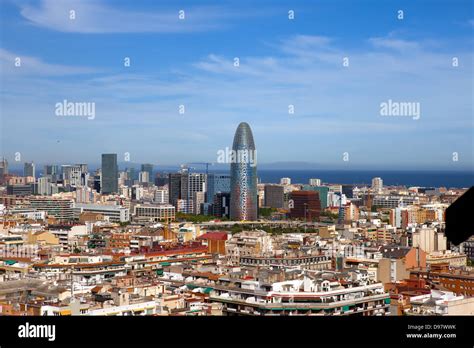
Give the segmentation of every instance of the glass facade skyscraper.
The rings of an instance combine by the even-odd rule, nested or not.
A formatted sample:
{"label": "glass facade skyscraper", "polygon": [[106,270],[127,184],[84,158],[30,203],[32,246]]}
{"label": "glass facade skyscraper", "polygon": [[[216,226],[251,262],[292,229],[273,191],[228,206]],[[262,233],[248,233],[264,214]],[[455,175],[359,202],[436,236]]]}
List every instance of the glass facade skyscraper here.
{"label": "glass facade skyscraper", "polygon": [[117,154],[102,154],[102,167],[101,165],[102,170],[101,177],[101,193],[105,194],[118,193],[118,171],[117,158]]}
{"label": "glass facade skyscraper", "polygon": [[244,220],[250,221],[258,219],[257,183],[256,150],[252,132],[250,126],[244,122],[239,124],[234,137],[231,159],[231,186],[230,209],[230,216],[232,220]]}
{"label": "glass facade skyscraper", "polygon": [[211,173],[207,175],[207,202],[211,204],[214,200],[214,195],[220,192],[223,193],[230,193],[230,174],[219,174]]}

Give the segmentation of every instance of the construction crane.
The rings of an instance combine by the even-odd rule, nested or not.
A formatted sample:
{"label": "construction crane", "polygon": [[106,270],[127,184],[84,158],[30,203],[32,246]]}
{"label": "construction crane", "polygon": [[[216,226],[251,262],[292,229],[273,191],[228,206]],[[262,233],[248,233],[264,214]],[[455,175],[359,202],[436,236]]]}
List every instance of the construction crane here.
{"label": "construction crane", "polygon": [[209,165],[214,165],[214,163],[206,162],[195,162],[191,163],[187,163],[183,165],[185,166],[190,165],[205,165],[206,167],[206,175],[208,175],[208,171]]}

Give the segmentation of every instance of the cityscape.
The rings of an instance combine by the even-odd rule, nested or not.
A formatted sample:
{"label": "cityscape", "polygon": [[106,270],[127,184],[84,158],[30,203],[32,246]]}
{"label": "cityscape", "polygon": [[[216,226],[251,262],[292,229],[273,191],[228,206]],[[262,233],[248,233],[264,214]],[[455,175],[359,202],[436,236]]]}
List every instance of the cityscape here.
{"label": "cityscape", "polygon": [[175,346],[281,345],[289,346],[319,344],[353,346],[422,344],[439,345],[473,344],[474,298],[474,210],[473,5],[471,0],[339,0],[134,0],[0,0],[0,348],[42,343],[69,346],[165,344]]}
{"label": "cityscape", "polygon": [[25,163],[23,175],[9,174],[7,159],[0,162],[2,189],[0,197],[1,234],[0,301],[1,315],[178,316],[436,316],[474,314],[474,238],[452,246],[444,235],[446,208],[469,188],[385,186],[382,177],[374,177],[369,185],[327,183],[319,178],[312,178],[306,183],[293,183],[290,177],[282,177],[279,184],[259,182],[257,165],[250,153],[257,151],[251,126],[243,121],[236,128],[232,151],[243,155],[230,157],[230,174],[216,174],[209,170],[210,163],[200,163],[206,170],[201,172],[184,163],[179,171],[170,173],[157,172],[153,164],[142,164],[139,171],[129,168],[119,171],[116,153],[102,154],[101,167],[91,174],[87,164],[46,164],[40,177],[33,162]]}

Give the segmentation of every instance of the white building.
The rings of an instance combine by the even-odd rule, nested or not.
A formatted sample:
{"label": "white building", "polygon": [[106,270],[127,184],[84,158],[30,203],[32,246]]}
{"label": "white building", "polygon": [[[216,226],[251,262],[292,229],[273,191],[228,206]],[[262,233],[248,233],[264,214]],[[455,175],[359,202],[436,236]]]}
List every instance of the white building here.
{"label": "white building", "polygon": [[192,213],[197,214],[195,215],[201,214],[201,203],[202,205],[205,201],[205,192],[194,192],[193,195],[192,199],[193,201],[193,208]]}
{"label": "white building", "polygon": [[291,178],[285,177],[280,179],[280,184],[283,185],[291,185]]}
{"label": "white building", "polygon": [[47,176],[45,177],[38,178],[37,183],[37,192],[39,195],[48,196],[52,194],[51,180],[50,177]]}
{"label": "white building", "polygon": [[83,166],[81,165],[63,165],[62,167],[63,179],[72,186],[80,186],[81,184],[81,178]]}
{"label": "white building", "polygon": [[130,216],[129,209],[119,205],[111,205],[91,204],[87,204],[75,203],[73,210],[77,219],[81,213],[86,212],[90,212],[99,213],[103,215],[107,219],[111,222],[126,222],[130,221]]}
{"label": "white building", "polygon": [[412,235],[413,242],[412,243],[413,247],[419,247],[423,250],[428,253],[435,251],[443,251],[447,249],[447,239],[443,232],[436,231],[436,229],[423,226],[423,227],[416,230]]}
{"label": "white building", "polygon": [[164,189],[159,189],[155,191],[154,196],[154,202],[160,204],[168,204],[169,202],[169,191]]}
{"label": "white building", "polygon": [[173,205],[167,204],[154,205],[148,204],[139,204],[134,206],[134,215],[136,219],[141,219],[150,221],[165,220],[169,219],[174,220],[175,216],[175,208]]}
{"label": "white building", "polygon": [[309,184],[312,186],[321,186],[321,179],[316,178],[312,178],[310,179],[309,180]]}
{"label": "white building", "polygon": [[378,193],[382,192],[383,188],[383,181],[380,177],[376,177],[372,179],[372,186],[371,186],[373,191],[377,193]]}
{"label": "white building", "polygon": [[139,182],[142,183],[148,183],[150,180],[149,176],[149,172],[145,171],[141,171],[140,173],[139,171]]}
{"label": "white building", "polygon": [[435,290],[431,290],[430,294],[411,297],[410,302],[411,307],[405,311],[406,314],[411,315],[474,315],[474,297],[465,297],[461,295],[459,296],[451,292],[447,292]]}

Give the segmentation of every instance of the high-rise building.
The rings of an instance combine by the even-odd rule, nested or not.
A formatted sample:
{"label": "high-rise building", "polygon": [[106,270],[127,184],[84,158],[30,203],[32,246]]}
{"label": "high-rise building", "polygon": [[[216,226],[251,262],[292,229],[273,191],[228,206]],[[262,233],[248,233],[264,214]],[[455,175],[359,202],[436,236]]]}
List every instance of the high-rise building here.
{"label": "high-rise building", "polygon": [[258,216],[257,185],[256,149],[251,128],[247,123],[244,122],[239,124],[234,137],[232,150],[234,155],[231,162],[231,195],[230,216],[232,220],[257,220]]}
{"label": "high-rise building", "polygon": [[6,158],[2,158],[2,160],[0,162],[0,182],[4,177],[4,176],[8,175],[8,160],[7,162]]}
{"label": "high-rise building", "polygon": [[50,177],[52,182],[55,182],[59,180],[61,175],[61,170],[59,165],[45,165],[44,168],[44,176],[48,176]]}
{"label": "high-rise building", "polygon": [[309,180],[309,185],[314,186],[321,186],[321,179],[316,178],[312,178],[310,179]]}
{"label": "high-rise building", "polygon": [[343,184],[342,187],[342,193],[348,198],[352,198],[354,197],[353,193],[354,185],[347,184]]}
{"label": "high-rise building", "polygon": [[37,189],[37,194],[40,195],[46,196],[51,195],[52,191],[51,183],[51,179],[50,176],[43,176],[45,177],[38,178]]}
{"label": "high-rise building", "polygon": [[328,201],[330,188],[327,186],[317,186],[303,185],[303,186],[302,190],[307,191],[315,191],[319,193],[319,199],[321,204],[321,208],[322,210],[326,209],[329,205]]}
{"label": "high-rise building", "polygon": [[280,184],[283,185],[291,185],[291,178],[285,177],[280,179]]}
{"label": "high-rise building", "polygon": [[201,205],[205,203],[205,192],[204,192],[197,191],[192,193],[192,200],[193,202],[192,213],[197,215],[202,213],[201,210]]}
{"label": "high-rise building", "polygon": [[160,173],[158,173],[155,175],[154,182],[156,186],[163,186],[167,184],[168,184],[168,178]]}
{"label": "high-rise building", "polygon": [[221,192],[214,194],[213,209],[213,214],[214,216],[223,217],[229,217],[230,199],[230,193]]}
{"label": "high-rise building", "polygon": [[193,204],[189,202],[194,200],[194,193],[199,192],[206,192],[206,175],[198,173],[190,173],[186,171],[181,173],[181,191],[180,195],[182,200],[188,201],[188,203],[183,206],[187,207],[191,207],[189,211],[182,211],[188,213],[193,213],[194,209],[193,208]]}
{"label": "high-rise building", "polygon": [[93,177],[93,187],[96,192],[101,192],[101,173],[97,171]]}
{"label": "high-rise building", "polygon": [[139,182],[142,183],[149,183],[150,181],[150,176],[149,178],[150,173],[147,171],[143,171],[139,172]]}
{"label": "high-rise building", "polygon": [[153,165],[151,164],[142,164],[141,167],[141,172],[147,172],[148,174],[148,182],[151,182],[153,178]]}
{"label": "high-rise building", "polygon": [[81,184],[82,173],[83,166],[78,164],[76,165],[63,165],[62,168],[63,178],[64,182],[69,184],[74,187],[81,186]]}
{"label": "high-rise building", "polygon": [[24,165],[24,177],[36,177],[35,174],[35,165],[32,161],[31,163],[26,162]]}
{"label": "high-rise building", "polygon": [[321,206],[319,198],[319,193],[316,191],[293,191],[290,195],[291,204],[290,205],[290,217],[293,218],[302,219],[308,221],[318,220],[320,215],[321,210]]}
{"label": "high-rise building", "polygon": [[220,174],[210,173],[207,177],[207,203],[213,203],[214,195],[220,192],[225,193],[230,193],[230,174]]}
{"label": "high-rise building", "polygon": [[117,158],[117,154],[102,154],[102,162],[101,169],[102,167],[101,180],[101,194],[107,194],[118,193],[118,171]]}
{"label": "high-rise building", "polygon": [[263,204],[267,207],[276,208],[284,208],[284,187],[281,185],[274,185],[268,184],[270,185],[265,185],[264,192],[264,197],[265,203]]}
{"label": "high-rise building", "polygon": [[169,202],[169,191],[164,189],[159,189],[155,191],[154,196],[154,202],[160,204],[168,204]]}
{"label": "high-rise building", "polygon": [[383,181],[380,177],[376,177],[372,179],[372,190],[377,193],[378,193],[382,192],[383,186]]}
{"label": "high-rise building", "polygon": [[131,167],[126,169],[127,175],[127,181],[126,185],[130,187],[134,185],[134,181],[137,180],[138,180],[138,174],[135,168]]}
{"label": "high-rise building", "polygon": [[181,173],[171,173],[170,172],[168,181],[169,183],[169,203],[175,206],[176,208],[177,202],[181,197]]}

